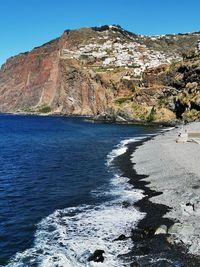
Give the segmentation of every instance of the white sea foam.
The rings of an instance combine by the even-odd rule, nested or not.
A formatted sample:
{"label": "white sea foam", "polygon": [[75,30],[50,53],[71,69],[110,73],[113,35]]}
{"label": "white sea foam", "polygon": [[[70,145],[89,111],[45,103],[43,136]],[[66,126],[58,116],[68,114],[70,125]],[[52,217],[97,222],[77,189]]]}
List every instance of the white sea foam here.
{"label": "white sea foam", "polygon": [[[107,267],[130,266],[130,262],[122,262],[121,258],[116,256],[120,254],[125,254],[129,252],[133,245],[130,238],[122,241],[113,241],[122,234],[130,236],[132,230],[145,215],[132,206],[124,208],[121,202],[126,201],[133,203],[143,197],[143,192],[140,190],[136,190],[127,182],[128,178],[124,177],[116,173],[111,181],[109,193],[113,195],[115,200],[96,206],[91,205],[68,208],[62,210],[58,210],[49,216],[45,218],[38,224],[35,236],[33,247],[15,255],[10,261],[7,267],[72,267]],[[108,156],[107,165],[109,166],[114,158],[126,152],[129,143],[138,141],[145,137],[133,138],[127,140],[123,140]],[[105,259],[103,263],[88,262],[88,258],[97,248],[105,251],[104,255]]]}
{"label": "white sea foam", "polygon": [[[8,265],[9,267],[34,266],[48,267],[57,266],[61,267],[98,266],[110,267],[113,266],[121,266],[120,259],[116,258],[120,251],[121,255],[130,251],[132,244],[130,240],[126,241],[112,241],[122,234],[130,236],[131,230],[135,225],[144,215],[132,207],[128,208],[124,208],[121,206],[110,202],[110,205],[100,206],[99,207],[85,206],[77,208],[66,209],[57,211],[40,222],[35,237],[34,247],[16,255],[12,261]],[[89,262],[87,260],[90,254],[97,249],[103,249],[105,252],[105,260],[102,264]]]}
{"label": "white sea foam", "polygon": [[113,177],[110,182],[109,188],[107,188],[104,186],[101,187],[91,192],[95,196],[100,198],[106,196],[112,196],[116,198],[116,202],[117,201],[120,203],[128,201],[131,205],[132,204],[141,199],[144,197],[143,190],[135,189],[134,188],[129,182],[128,184],[129,179],[126,177],[121,176],[119,173],[117,173],[113,175]]}
{"label": "white sea foam", "polygon": [[110,166],[114,158],[118,157],[118,156],[122,155],[126,152],[128,147],[127,146],[128,144],[139,141],[143,139],[148,136],[144,136],[146,137],[138,137],[126,139],[121,141],[111,152],[111,153],[108,154],[107,159],[107,165]]}
{"label": "white sea foam", "polygon": [[174,127],[169,127],[161,130],[163,131],[161,132],[170,131],[174,129],[176,128]]}

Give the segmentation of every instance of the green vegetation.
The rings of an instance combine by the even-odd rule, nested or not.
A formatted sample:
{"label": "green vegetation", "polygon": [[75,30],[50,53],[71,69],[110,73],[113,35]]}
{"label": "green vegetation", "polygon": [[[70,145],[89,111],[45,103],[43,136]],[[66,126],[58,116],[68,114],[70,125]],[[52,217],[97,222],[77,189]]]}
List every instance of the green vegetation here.
{"label": "green vegetation", "polygon": [[95,67],[94,71],[98,72],[102,72],[111,71],[109,70],[113,68],[110,66],[111,67],[106,67],[100,66],[96,68]]}
{"label": "green vegetation", "polygon": [[51,112],[51,108],[47,105],[45,104],[41,106],[38,110],[39,113],[50,113]]}
{"label": "green vegetation", "polygon": [[196,49],[192,49],[186,52],[184,52],[183,51],[182,56],[184,60],[188,59],[192,59],[197,58],[199,57],[199,53]]}
{"label": "green vegetation", "polygon": [[83,54],[80,56],[81,61],[82,60],[88,60],[89,59],[89,55]]}
{"label": "green vegetation", "polygon": [[148,48],[157,50],[165,52],[169,54],[172,53],[177,53],[182,56],[182,53],[187,53],[192,49],[196,49],[197,43],[199,38],[198,34],[183,34],[181,35],[172,35],[160,36],[162,37],[155,39],[150,38],[152,37],[146,37],[141,39],[140,42],[143,44],[147,45]]}
{"label": "green vegetation", "polygon": [[116,104],[120,104],[119,105],[130,102],[134,99],[133,98],[132,96],[130,97],[123,97],[115,99],[112,101]]}
{"label": "green vegetation", "polygon": [[136,117],[142,120],[146,120],[146,117],[148,113],[147,108],[140,103],[136,102],[138,101],[133,101],[131,104],[131,108],[133,111],[134,117]]}
{"label": "green vegetation", "polygon": [[136,86],[134,82],[130,80],[124,79],[120,80],[122,81],[123,85],[131,91],[131,92],[135,92],[136,88]]}
{"label": "green vegetation", "polygon": [[35,112],[31,109],[33,108],[27,108],[23,109],[23,112],[27,113],[31,113]]}
{"label": "green vegetation", "polygon": [[131,68],[140,68],[140,66],[136,64],[131,64],[133,65],[129,65],[126,67]]}
{"label": "green vegetation", "polygon": [[112,53],[112,49],[108,48],[107,47],[104,51],[109,55]]}
{"label": "green vegetation", "polygon": [[183,120],[193,121],[198,120],[200,120],[200,111],[198,111],[194,109],[187,111],[183,113]]}
{"label": "green vegetation", "polygon": [[102,72],[111,71],[115,73],[126,70],[125,67],[116,66],[112,65],[108,65],[110,66],[101,66],[94,68],[94,71],[98,72]]}
{"label": "green vegetation", "polygon": [[156,111],[154,107],[153,106],[149,114],[146,119],[148,123],[149,122],[153,122],[155,119]]}

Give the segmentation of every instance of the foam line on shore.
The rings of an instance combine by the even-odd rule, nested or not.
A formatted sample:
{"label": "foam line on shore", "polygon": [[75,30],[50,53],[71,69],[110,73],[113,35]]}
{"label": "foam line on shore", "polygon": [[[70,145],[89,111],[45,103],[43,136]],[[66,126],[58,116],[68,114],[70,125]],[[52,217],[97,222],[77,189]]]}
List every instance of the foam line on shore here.
{"label": "foam line on shore", "polygon": [[[138,222],[144,218],[145,214],[141,212],[132,205],[126,207],[121,204],[125,201],[133,204],[144,196],[142,190],[135,189],[128,182],[128,178],[122,176],[118,171],[114,169],[113,160],[127,151],[128,144],[144,139],[144,137],[125,139],[111,151],[107,158],[106,165],[113,170],[113,178],[110,182],[110,187],[107,193],[113,195],[113,200],[109,201],[97,206],[90,205],[74,207],[56,211],[52,214],[42,220],[37,226],[33,246],[23,252],[17,253],[8,263],[7,267],[21,267],[30,266],[49,267],[58,266],[73,267],[98,266],[106,267],[129,266],[130,262],[125,263],[116,255],[129,253],[132,248],[132,240],[129,238],[122,241],[113,241],[122,234],[130,237],[133,229],[135,228]],[[101,249],[105,251],[105,259],[103,263],[88,262],[88,258],[96,249]]]}

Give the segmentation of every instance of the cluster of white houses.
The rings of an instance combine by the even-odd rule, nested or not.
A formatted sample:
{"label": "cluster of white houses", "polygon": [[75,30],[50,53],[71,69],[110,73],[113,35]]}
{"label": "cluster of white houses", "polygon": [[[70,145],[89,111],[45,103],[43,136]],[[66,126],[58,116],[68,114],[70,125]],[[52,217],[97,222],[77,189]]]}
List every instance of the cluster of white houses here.
{"label": "cluster of white houses", "polygon": [[200,40],[198,40],[197,44],[197,48],[199,52],[200,50]]}
{"label": "cluster of white houses", "polygon": [[175,56],[170,56],[160,52],[148,49],[147,46],[141,44],[136,42],[125,42],[123,43],[119,41],[112,42],[111,40],[104,40],[103,44],[93,43],[88,44],[84,46],[80,46],[77,50],[63,49],[62,52],[62,58],[74,58],[79,59],[83,58],[88,59],[94,59],[98,62],[100,66],[113,68],[116,67],[121,67],[132,68],[135,75],[140,75],[145,69],[155,67],[161,64],[168,63],[175,59],[179,59]]}

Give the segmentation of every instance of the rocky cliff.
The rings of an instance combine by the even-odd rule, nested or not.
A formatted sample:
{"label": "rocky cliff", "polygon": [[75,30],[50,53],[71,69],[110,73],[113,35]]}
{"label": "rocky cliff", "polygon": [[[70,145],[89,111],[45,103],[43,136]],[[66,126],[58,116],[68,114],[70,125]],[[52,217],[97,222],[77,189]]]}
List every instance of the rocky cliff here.
{"label": "rocky cliff", "polygon": [[39,113],[75,115],[97,115],[97,119],[109,119],[121,121],[131,120],[136,121],[169,121],[177,119],[194,119],[199,118],[199,74],[198,41],[200,37],[200,32],[194,33],[148,37],[134,34],[123,29],[119,26],[114,25],[65,31],[62,36],[30,51],[11,58],[0,68],[0,112]]}
{"label": "rocky cliff", "polygon": [[175,63],[161,65],[158,67],[143,71],[143,73],[139,84],[135,86],[135,90],[130,97],[122,97],[114,99],[113,103],[114,113],[116,114],[116,118],[119,116],[126,117],[128,121],[132,119],[137,121],[158,122],[162,123],[164,122],[175,123],[181,120],[189,122],[200,119],[200,56],[198,53],[190,57]]}

